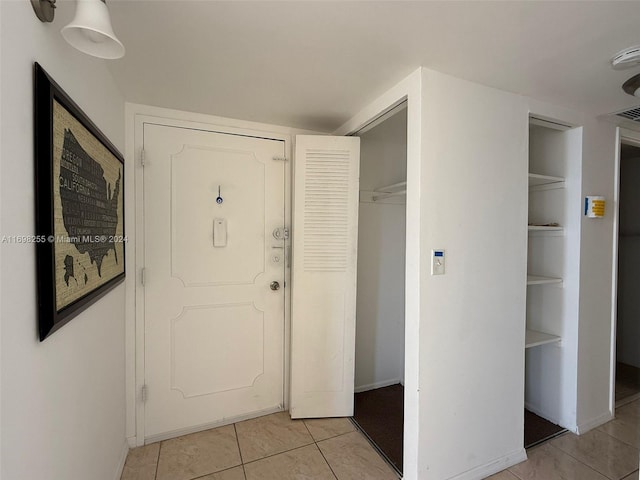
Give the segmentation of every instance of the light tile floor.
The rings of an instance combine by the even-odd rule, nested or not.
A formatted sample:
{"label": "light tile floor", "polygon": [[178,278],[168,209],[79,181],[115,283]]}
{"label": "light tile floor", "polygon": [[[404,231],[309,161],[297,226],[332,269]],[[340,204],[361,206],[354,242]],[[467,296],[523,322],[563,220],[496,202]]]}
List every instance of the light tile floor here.
{"label": "light tile floor", "polygon": [[335,480],[397,480],[397,475],[379,455],[360,432],[356,430],[350,420],[345,418],[303,420],[291,420],[287,412],[282,412],[164,441],[131,450],[127,458],[121,480],[296,480],[300,479]]}
{"label": "light tile floor", "polygon": [[[397,480],[396,474],[348,419],[291,420],[287,412],[282,412],[133,449],[129,453],[121,480],[292,480],[296,479],[341,480]],[[490,477],[493,480],[637,480],[640,450],[640,399],[617,409],[616,419],[583,435],[565,434],[528,451],[528,460]]]}
{"label": "light tile floor", "polygon": [[528,460],[490,477],[491,480],[639,480],[640,432],[640,399],[617,409],[615,419],[583,435],[577,436],[571,433],[564,434],[546,443],[527,451]]}

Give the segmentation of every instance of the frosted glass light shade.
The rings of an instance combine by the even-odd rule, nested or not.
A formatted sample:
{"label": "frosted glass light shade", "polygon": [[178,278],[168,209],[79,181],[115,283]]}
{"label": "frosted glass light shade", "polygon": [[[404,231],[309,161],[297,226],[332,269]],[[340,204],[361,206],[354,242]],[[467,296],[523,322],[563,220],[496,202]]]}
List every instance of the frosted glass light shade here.
{"label": "frosted glass light shade", "polygon": [[106,4],[101,0],[77,0],[77,5],[75,18],[69,24],[62,28],[61,33],[67,42],[80,51],[93,56],[106,59],[116,59],[124,56],[125,48],[116,36],[112,28],[109,14]]}

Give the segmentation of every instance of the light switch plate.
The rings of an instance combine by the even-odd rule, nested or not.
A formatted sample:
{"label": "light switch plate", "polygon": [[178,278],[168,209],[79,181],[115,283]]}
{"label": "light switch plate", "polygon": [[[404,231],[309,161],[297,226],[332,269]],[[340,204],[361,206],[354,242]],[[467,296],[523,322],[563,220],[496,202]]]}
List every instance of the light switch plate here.
{"label": "light switch plate", "polygon": [[432,249],[432,260],[431,275],[441,275],[445,274],[445,250],[441,249]]}

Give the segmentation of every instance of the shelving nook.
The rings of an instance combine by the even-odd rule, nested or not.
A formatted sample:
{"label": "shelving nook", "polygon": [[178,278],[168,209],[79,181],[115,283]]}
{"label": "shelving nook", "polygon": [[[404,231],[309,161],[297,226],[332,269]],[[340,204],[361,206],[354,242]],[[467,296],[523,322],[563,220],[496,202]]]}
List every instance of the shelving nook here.
{"label": "shelving nook", "polygon": [[563,127],[557,122],[551,122],[531,117],[529,135],[527,285],[525,340],[525,407],[532,412],[554,423],[575,431],[575,413],[577,382],[575,359],[577,352],[577,321],[579,254],[579,204],[580,200],[579,177],[582,149],[582,128]]}

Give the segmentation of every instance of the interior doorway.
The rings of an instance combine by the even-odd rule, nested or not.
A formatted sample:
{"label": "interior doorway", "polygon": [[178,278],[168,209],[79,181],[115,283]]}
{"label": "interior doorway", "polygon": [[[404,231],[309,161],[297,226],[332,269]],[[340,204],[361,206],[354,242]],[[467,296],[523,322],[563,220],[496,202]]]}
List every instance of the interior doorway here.
{"label": "interior doorway", "polygon": [[615,402],[618,407],[640,398],[640,340],[640,299],[637,294],[637,279],[640,274],[640,218],[637,213],[640,209],[640,191],[636,188],[640,181],[640,147],[623,141],[620,148],[619,193],[618,250],[617,291],[616,367],[615,376]]}
{"label": "interior doorway", "polygon": [[354,419],[361,429],[395,469],[403,473],[405,322],[406,195],[407,150],[407,103],[403,103],[357,134],[361,141],[360,170],[360,194],[358,228],[358,266],[357,289]]}

